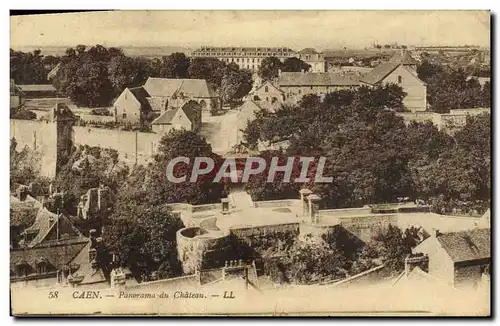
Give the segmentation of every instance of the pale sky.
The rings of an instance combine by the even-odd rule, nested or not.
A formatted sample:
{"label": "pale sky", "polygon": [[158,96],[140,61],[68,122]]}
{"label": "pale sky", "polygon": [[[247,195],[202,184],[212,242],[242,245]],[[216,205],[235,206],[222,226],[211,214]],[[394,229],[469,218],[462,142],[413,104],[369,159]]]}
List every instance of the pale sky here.
{"label": "pale sky", "polygon": [[409,45],[454,45],[473,44],[481,46],[490,46],[490,15],[488,11],[121,11],[114,12],[74,13],[66,14],[11,17],[11,47],[22,46],[64,46],[81,44],[90,45],[101,44],[107,46],[173,46],[196,47],[203,45],[224,46],[285,46],[297,50],[306,47],[320,49],[344,47],[368,47],[374,42],[381,44],[392,42]]}

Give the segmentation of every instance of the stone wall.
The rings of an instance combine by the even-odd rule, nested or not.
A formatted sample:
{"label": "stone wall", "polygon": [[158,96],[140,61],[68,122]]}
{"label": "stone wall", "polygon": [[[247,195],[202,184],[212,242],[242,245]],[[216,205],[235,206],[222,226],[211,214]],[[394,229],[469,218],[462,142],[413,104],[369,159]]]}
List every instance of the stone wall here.
{"label": "stone wall", "polygon": [[56,124],[51,122],[28,120],[24,120],[10,119],[10,138],[15,138],[17,145],[17,150],[22,150],[22,148],[27,147],[40,153],[41,155],[40,166],[35,169],[39,169],[41,176],[54,177],[56,172],[57,154],[57,131]]}
{"label": "stone wall", "polygon": [[156,151],[162,136],[155,133],[148,133],[97,128],[73,126],[73,142],[76,144],[94,146],[98,146],[104,148],[111,148],[117,150],[119,154],[119,159],[131,165],[136,164],[146,164],[150,161],[152,156]]}
{"label": "stone wall", "polygon": [[151,133],[137,132],[78,126],[71,127],[64,125],[59,126],[59,135],[64,135],[58,137],[57,128],[57,123],[34,120],[26,120],[10,119],[10,138],[15,137],[18,144],[18,150],[26,146],[39,152],[42,154],[41,171],[42,175],[50,177],[54,177],[56,172],[56,167],[57,157],[59,153],[57,149],[67,148],[67,144],[97,146],[104,148],[111,148],[117,150],[119,154],[119,159],[130,165],[139,164],[146,164],[152,160],[152,156],[156,151],[162,135]]}
{"label": "stone wall", "polygon": [[184,273],[189,274],[194,273],[201,268],[211,268],[222,267],[224,263],[228,259],[231,249],[230,235],[229,232],[216,232],[208,231],[200,227],[189,227],[178,230],[176,235],[178,256],[183,268]]}
{"label": "stone wall", "polygon": [[299,233],[299,224],[297,221],[296,223],[276,224],[272,225],[258,226],[247,227],[235,228],[231,228],[230,232],[239,239],[243,240],[248,237],[253,236],[271,236],[275,233],[292,233],[296,235]]}
{"label": "stone wall", "polygon": [[376,215],[357,217],[351,217],[339,218],[340,224],[344,229],[348,231],[354,235],[359,239],[364,242],[368,242],[376,235],[381,231],[388,228],[389,224],[396,226],[398,225],[398,216],[393,214],[387,215],[378,214]]}

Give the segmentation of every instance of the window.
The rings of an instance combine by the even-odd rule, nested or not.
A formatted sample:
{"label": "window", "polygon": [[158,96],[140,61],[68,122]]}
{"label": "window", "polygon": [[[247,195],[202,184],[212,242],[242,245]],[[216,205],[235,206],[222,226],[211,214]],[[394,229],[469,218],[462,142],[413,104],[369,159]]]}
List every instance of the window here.
{"label": "window", "polygon": [[43,261],[37,264],[37,273],[39,274],[43,274],[47,273],[47,263]]}
{"label": "window", "polygon": [[299,89],[298,92],[298,94],[301,94],[301,89]]}
{"label": "window", "polygon": [[400,83],[401,85],[402,81],[402,76],[398,76],[398,83]]}
{"label": "window", "polygon": [[24,277],[30,274],[32,269],[31,268],[27,263],[23,262],[24,263],[19,264],[16,266],[17,270],[17,276],[20,277]]}
{"label": "window", "polygon": [[123,117],[125,119],[127,116],[126,112],[125,114],[124,112],[122,115],[122,119]]}
{"label": "window", "polygon": [[238,59],[237,57],[236,62],[239,62],[239,58]]}
{"label": "window", "polygon": [[266,93],[270,90],[268,90],[268,86],[265,86],[265,91]]}

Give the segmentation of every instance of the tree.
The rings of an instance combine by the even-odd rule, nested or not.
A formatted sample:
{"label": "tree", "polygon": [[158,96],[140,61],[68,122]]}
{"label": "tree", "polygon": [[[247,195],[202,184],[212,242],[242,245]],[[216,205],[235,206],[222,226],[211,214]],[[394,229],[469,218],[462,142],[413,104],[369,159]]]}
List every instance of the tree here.
{"label": "tree", "polygon": [[473,108],[482,106],[483,102],[483,91],[477,79],[473,78],[469,80],[467,78],[467,73],[461,69],[444,68],[441,66],[430,63],[425,59],[422,64],[417,69],[419,78],[428,83],[428,100],[432,111],[440,113],[447,113],[450,109]]}
{"label": "tree", "polygon": [[204,79],[216,89],[220,88],[224,74],[225,68],[225,63],[215,58],[197,58],[193,58],[189,66],[188,71],[189,78],[200,79]]}
{"label": "tree", "polygon": [[182,270],[177,256],[176,243],[176,233],[183,225],[179,217],[174,216],[166,206],[152,206],[141,204],[143,205],[128,205],[128,210],[120,210],[120,216],[114,215],[109,223],[103,236],[104,243],[108,250],[118,256],[121,265],[129,267],[133,273],[143,281],[149,281],[152,272],[158,272],[160,278],[168,278],[182,275]]}
{"label": "tree", "polygon": [[64,193],[64,212],[75,216],[77,213],[77,206],[81,196],[85,194],[90,188],[96,188],[102,185],[109,187],[111,193],[116,193],[125,180],[128,173],[128,167],[123,163],[118,160],[118,153],[114,150],[80,145],[76,148],[72,152],[67,163],[62,166],[55,180],[55,184],[58,190]]}
{"label": "tree", "polygon": [[42,84],[47,82],[46,78],[48,71],[44,69],[43,57],[41,54],[41,50],[37,49],[32,52],[25,53],[20,51],[15,51],[10,48],[10,78],[14,79],[16,84]]}
{"label": "tree", "polygon": [[[213,182],[216,170],[206,175],[199,176],[196,182],[190,182],[191,173],[193,169],[195,157],[208,157],[213,159],[217,168],[221,163],[221,158],[212,152],[211,147],[204,138],[193,132],[182,130],[173,130],[162,138],[159,144],[158,150],[151,165],[138,170],[129,178],[120,192],[120,198],[123,197],[123,202],[138,203],[146,203],[150,205],[158,205],[169,203],[187,202],[193,204],[203,204],[217,202],[224,196],[224,184]],[[187,164],[183,163],[176,164],[174,171],[174,176],[179,177],[186,175],[186,181],[178,183],[170,182],[167,178],[167,165],[173,158],[186,157],[191,161]]]}
{"label": "tree", "polygon": [[229,103],[240,100],[249,93],[252,88],[253,80],[251,71],[244,69],[240,69],[235,65],[230,64],[227,68],[221,82],[221,92],[222,98],[224,102]]}
{"label": "tree", "polygon": [[162,57],[160,62],[157,61],[155,69],[152,70],[153,77],[170,78],[187,78],[189,65],[189,60],[184,53],[175,52],[167,56]]}
{"label": "tree", "polygon": [[108,73],[109,79],[114,89],[114,94],[117,95],[121,93],[126,87],[136,87],[142,85],[147,79],[150,73],[148,63],[146,59],[141,57],[135,58],[128,57],[121,55],[116,55],[111,57],[108,67]]}
{"label": "tree", "polygon": [[91,107],[108,106],[116,93],[109,78],[108,71],[108,65],[110,58],[108,50],[99,44],[86,51],[84,46],[77,47],[77,51],[70,49],[67,50],[67,55],[62,58],[63,65],[54,79],[54,85],[61,95],[69,97],[78,105]]}
{"label": "tree", "polygon": [[262,61],[260,66],[258,72],[259,77],[263,80],[271,80],[277,77],[280,69],[282,68],[282,62],[276,57],[267,57],[262,60]]}
{"label": "tree", "polygon": [[36,120],[37,117],[35,113],[22,107],[18,107],[20,108],[11,108],[10,111],[10,118],[13,119],[32,120]]}
{"label": "tree", "polygon": [[310,65],[303,61],[295,57],[291,57],[293,58],[286,58],[283,63],[281,67],[282,71],[285,72],[299,72],[303,71],[305,72],[309,71],[310,67]]}
{"label": "tree", "polygon": [[480,99],[481,105],[482,107],[486,107],[490,108],[491,106],[491,85],[489,81],[486,81],[483,86],[482,88],[481,95],[481,101]]}
{"label": "tree", "polygon": [[404,261],[407,255],[411,253],[412,247],[416,245],[416,240],[412,231],[403,233],[402,230],[395,226],[389,225],[386,230],[382,230],[373,238],[375,242],[374,246],[378,249],[378,253],[386,267],[387,268],[394,273],[398,273],[404,270]]}

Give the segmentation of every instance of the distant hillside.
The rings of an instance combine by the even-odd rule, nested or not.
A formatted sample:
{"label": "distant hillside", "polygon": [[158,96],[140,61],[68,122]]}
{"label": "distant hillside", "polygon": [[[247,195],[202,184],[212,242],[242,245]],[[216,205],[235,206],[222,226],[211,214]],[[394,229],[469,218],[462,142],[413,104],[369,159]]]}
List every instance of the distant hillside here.
{"label": "distant hillside", "polygon": [[[176,46],[165,46],[149,47],[121,46],[123,47],[117,46],[123,49],[124,53],[129,56],[143,56],[152,58],[165,56],[175,52],[184,52],[187,56],[191,53],[193,49],[182,47]],[[48,55],[59,56],[64,55],[65,51],[70,46],[46,46],[42,47],[30,46],[24,46],[22,47],[18,47],[12,48],[17,51],[30,52],[34,50],[38,49],[42,50],[42,55]]]}

